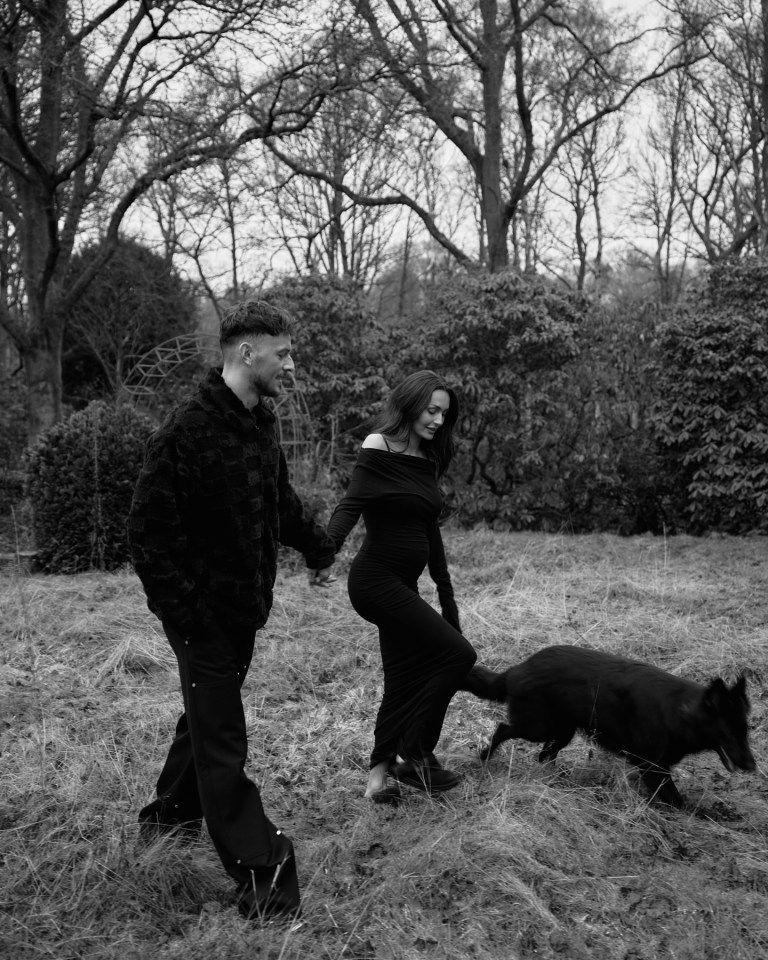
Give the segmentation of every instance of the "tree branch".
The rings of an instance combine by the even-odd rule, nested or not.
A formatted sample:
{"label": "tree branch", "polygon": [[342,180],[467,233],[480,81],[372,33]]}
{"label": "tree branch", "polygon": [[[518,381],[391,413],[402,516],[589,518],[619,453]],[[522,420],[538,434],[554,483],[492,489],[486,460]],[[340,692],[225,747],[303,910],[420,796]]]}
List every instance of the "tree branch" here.
{"label": "tree branch", "polygon": [[265,146],[282,162],[296,173],[324,182],[341,192],[355,203],[363,206],[374,207],[400,205],[412,210],[418,215],[431,236],[455,257],[458,262],[467,267],[476,267],[477,263],[440,231],[430,213],[411,198],[401,193],[397,193],[384,197],[375,197],[365,196],[353,190],[347,185],[321,170],[308,167],[279,149],[272,138],[265,140]]}

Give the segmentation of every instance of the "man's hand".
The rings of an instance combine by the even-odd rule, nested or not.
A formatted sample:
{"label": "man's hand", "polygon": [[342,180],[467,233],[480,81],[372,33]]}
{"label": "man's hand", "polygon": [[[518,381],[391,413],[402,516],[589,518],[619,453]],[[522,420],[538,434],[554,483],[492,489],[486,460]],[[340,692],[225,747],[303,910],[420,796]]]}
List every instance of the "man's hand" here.
{"label": "man's hand", "polygon": [[335,582],[336,578],[331,576],[331,567],[318,569],[309,569],[309,580],[310,586],[326,587],[332,583]]}

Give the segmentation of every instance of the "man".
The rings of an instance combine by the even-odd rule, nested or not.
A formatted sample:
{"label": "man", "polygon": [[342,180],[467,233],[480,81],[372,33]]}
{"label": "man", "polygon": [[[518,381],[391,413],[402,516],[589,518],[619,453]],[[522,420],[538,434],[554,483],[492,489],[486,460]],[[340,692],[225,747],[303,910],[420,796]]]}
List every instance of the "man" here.
{"label": "man", "polygon": [[144,466],[137,483],[129,523],[129,536],[135,568],[145,589],[149,607],[158,616],[178,661],[184,709],[157,785],[157,797],[139,812],[142,838],[173,834],[186,839],[199,835],[202,817],[226,870],[236,880],[239,910],[248,917],[295,913],[299,908],[299,890],[292,842],[266,817],[257,786],[246,776],[247,733],[240,690],[252,659],[256,630],[265,624],[271,606],[279,542],[304,553],[313,585],[326,586],[335,551],[332,540],[304,514],[301,502],[290,483],[273,413],[262,400],[279,395],[293,378],[290,321],[286,313],[262,301],[240,303],[223,318],[220,335],[224,369],[211,369],[192,397],[179,405],[151,438]]}

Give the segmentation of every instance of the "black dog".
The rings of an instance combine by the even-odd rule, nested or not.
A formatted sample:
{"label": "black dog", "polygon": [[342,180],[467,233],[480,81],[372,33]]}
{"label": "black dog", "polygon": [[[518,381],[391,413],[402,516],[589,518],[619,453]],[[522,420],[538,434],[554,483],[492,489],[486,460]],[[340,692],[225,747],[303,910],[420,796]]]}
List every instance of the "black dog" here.
{"label": "black dog", "polygon": [[680,807],[683,801],[671,777],[671,768],[687,755],[714,749],[728,770],[755,770],[755,761],[748,743],[747,717],[749,708],[744,675],[730,688],[718,677],[706,687],[637,661],[590,649],[560,645],[542,649],[520,664],[500,673],[475,665],[462,687],[480,698],[507,703],[508,723],[500,723],[480,758],[487,760],[500,744],[513,737],[544,744],[539,761],[553,760],[579,730],[613,753],[624,755],[639,768],[641,777],[653,798]]}

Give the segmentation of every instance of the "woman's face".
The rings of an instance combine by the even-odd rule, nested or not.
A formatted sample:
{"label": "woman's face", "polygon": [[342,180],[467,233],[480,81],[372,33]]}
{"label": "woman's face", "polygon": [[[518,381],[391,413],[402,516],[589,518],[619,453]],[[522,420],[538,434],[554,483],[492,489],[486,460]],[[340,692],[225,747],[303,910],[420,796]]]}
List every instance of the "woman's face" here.
{"label": "woman's face", "polygon": [[450,405],[450,399],[448,394],[445,390],[440,389],[433,391],[428,405],[417,418],[412,427],[412,431],[420,440],[431,441],[436,432],[442,425]]}

